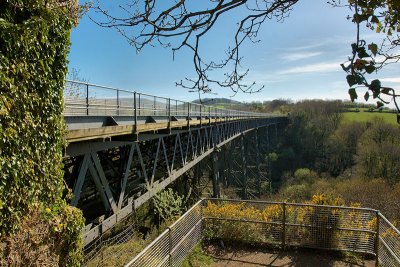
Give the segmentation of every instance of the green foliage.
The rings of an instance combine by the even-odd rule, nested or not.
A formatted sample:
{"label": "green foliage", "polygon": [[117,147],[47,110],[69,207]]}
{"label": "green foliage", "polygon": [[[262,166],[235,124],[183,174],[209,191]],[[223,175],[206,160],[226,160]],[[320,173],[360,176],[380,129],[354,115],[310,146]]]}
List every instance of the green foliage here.
{"label": "green foliage", "polygon": [[301,169],[297,169],[294,174],[294,183],[299,184],[309,183],[312,181],[317,177],[318,177],[317,174],[309,169],[305,168],[299,168]]}
{"label": "green foliage", "polygon": [[398,164],[400,161],[400,128],[379,121],[375,121],[365,132],[362,136],[359,142],[358,147],[357,159],[361,174],[366,177],[371,178],[383,178],[392,184],[400,182],[400,165]]}
{"label": "green foliage", "polygon": [[300,168],[295,171],[293,176],[289,175],[286,181],[284,188],[280,192],[283,197],[283,199],[291,201],[295,201],[300,202],[311,198],[313,195],[310,189],[310,185],[317,179],[319,178],[317,174],[313,171],[309,169],[305,168]]}
{"label": "green foliage", "polygon": [[272,152],[268,154],[267,159],[271,161],[272,162],[274,162],[278,160],[278,154],[274,152]]}
{"label": "green foliage", "polygon": [[[323,156],[325,143],[331,134],[339,127],[342,116],[343,115],[339,112],[341,108],[341,103],[337,101],[332,101],[312,100],[310,101],[304,101],[297,103],[293,106],[293,110],[290,116],[290,125],[287,127],[285,145],[286,149],[290,149],[290,156],[293,157],[292,164],[295,169],[300,167],[315,168],[317,159]],[[280,165],[287,166],[288,162],[285,162]],[[282,157],[282,160],[289,159],[286,157]]]}
{"label": "green foliage", "polygon": [[200,243],[199,245],[195,246],[191,253],[189,255],[184,261],[182,264],[182,267],[205,267],[210,265],[214,262],[213,258],[205,254],[202,248]]}
{"label": "green foliage", "polygon": [[[80,213],[67,208],[62,196],[64,187],[62,168],[62,156],[64,128],[63,119],[63,96],[64,80],[67,70],[67,55],[70,43],[69,36],[75,19],[71,17],[69,6],[64,4],[70,2],[72,7],[75,1],[64,2],[58,1],[30,0],[26,1],[12,0],[0,4],[0,239],[17,232],[21,222],[27,214],[33,203],[40,203],[49,208],[54,216],[58,216],[64,225],[59,230],[64,242],[68,243],[62,253],[65,257],[63,261],[65,265],[78,266],[81,259],[81,231],[83,221]],[[48,242],[60,242],[54,240]]]}
{"label": "green foliage", "polygon": [[174,192],[172,188],[168,188],[167,190],[163,190],[153,197],[152,202],[153,200],[154,210],[155,214],[160,218],[162,218],[164,221],[172,219],[181,215],[184,210],[184,206],[190,195],[190,191],[188,194],[186,199]]}
{"label": "green foliage", "polygon": [[332,176],[336,177],[342,173],[348,168],[352,167],[355,163],[354,156],[357,150],[357,144],[359,139],[366,129],[366,123],[361,123],[354,122],[350,124],[344,124],[333,133],[328,139],[324,150],[325,152],[324,158],[321,161],[320,165],[322,170],[327,172]]}
{"label": "green foliage", "polygon": [[344,123],[363,122],[371,122],[378,118],[383,120],[387,123],[396,125],[397,124],[396,119],[392,113],[381,112],[377,112],[373,110],[369,112],[363,111],[357,113],[353,112],[347,112],[343,113],[343,121]]}
{"label": "green foliage", "polygon": [[[351,45],[352,55],[347,62],[341,65],[343,69],[347,74],[346,79],[350,88],[348,92],[352,101],[358,98],[355,86],[360,87],[364,87],[366,90],[364,98],[367,102],[372,93],[373,99],[377,99],[377,108],[381,108],[384,104],[388,104],[391,102],[382,98],[389,98],[393,101],[398,113],[400,110],[397,101],[398,95],[394,88],[382,86],[381,81],[377,79],[369,82],[366,76],[381,69],[388,64],[398,62],[400,56],[395,49],[400,43],[399,35],[394,33],[400,32],[400,6],[397,1],[387,0],[376,1],[356,0],[348,0],[348,5],[354,13],[352,22],[357,24],[356,42]],[[360,37],[360,26],[363,24],[378,33],[382,32],[386,35],[384,40],[380,46],[374,43],[368,43]],[[330,3],[341,6],[340,0],[331,0]],[[382,55],[383,59],[377,57]]]}

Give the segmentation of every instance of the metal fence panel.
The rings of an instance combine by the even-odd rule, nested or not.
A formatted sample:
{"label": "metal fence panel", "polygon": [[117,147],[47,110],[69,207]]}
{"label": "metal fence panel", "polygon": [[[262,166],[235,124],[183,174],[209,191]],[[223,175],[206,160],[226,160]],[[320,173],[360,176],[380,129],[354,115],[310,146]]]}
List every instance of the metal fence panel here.
{"label": "metal fence panel", "polygon": [[379,232],[378,253],[379,261],[382,266],[395,267],[400,266],[400,233],[384,216],[380,214],[379,217]]}
{"label": "metal fence panel", "polygon": [[169,235],[169,230],[166,230],[154,241],[133,260],[127,266],[137,267],[152,266],[169,266],[165,264],[167,264],[170,250]]}
{"label": "metal fence panel", "polygon": [[286,206],[286,244],[296,246],[358,252],[374,254],[374,248],[375,226],[376,216],[375,211],[366,209],[350,208],[327,206],[292,204],[288,203]]}
{"label": "metal fence panel", "polygon": [[211,199],[204,199],[196,204],[165,232],[126,266],[180,266],[185,258],[204,235],[212,238],[236,240],[254,243],[263,243],[284,246],[306,247],[333,250],[359,252],[377,256],[381,266],[400,266],[400,232],[384,217],[375,210],[351,207],[311,205],[307,204],[272,202]]}

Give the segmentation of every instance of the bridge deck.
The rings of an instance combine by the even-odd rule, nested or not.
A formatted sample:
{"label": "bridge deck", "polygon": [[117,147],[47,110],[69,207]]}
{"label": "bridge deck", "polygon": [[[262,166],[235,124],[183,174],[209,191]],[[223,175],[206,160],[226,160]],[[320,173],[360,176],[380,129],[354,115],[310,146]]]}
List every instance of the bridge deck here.
{"label": "bridge deck", "polygon": [[[209,119],[194,119],[168,122],[167,120],[162,120],[157,122],[147,123],[143,121],[138,122],[137,127],[133,124],[127,124],[123,125],[86,127],[83,125],[77,126],[73,124],[67,124],[69,130],[68,131],[66,138],[69,143],[98,139],[104,139],[116,136],[144,133],[147,132],[191,127],[206,126],[211,124],[215,124],[239,120],[242,118],[211,118]],[[241,119],[249,120],[249,118],[243,118]]]}

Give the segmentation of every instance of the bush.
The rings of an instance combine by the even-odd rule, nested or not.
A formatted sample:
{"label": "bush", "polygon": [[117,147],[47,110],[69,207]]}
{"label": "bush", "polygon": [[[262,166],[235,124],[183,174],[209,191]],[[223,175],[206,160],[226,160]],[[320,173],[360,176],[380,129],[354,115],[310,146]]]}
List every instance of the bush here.
{"label": "bush", "polygon": [[[261,223],[262,222],[275,222],[282,219],[282,208],[280,204],[268,206],[261,210],[251,206],[247,208],[244,203],[227,203],[219,205],[209,201],[206,208],[203,211],[205,217],[232,219],[234,220],[213,220],[215,219],[206,220],[204,224],[204,237],[209,240],[218,239],[222,239],[228,241],[237,241],[252,244],[256,243],[271,242],[275,243],[280,241],[280,232],[281,226]],[[261,222],[259,223],[253,223],[239,220],[251,220]]]}

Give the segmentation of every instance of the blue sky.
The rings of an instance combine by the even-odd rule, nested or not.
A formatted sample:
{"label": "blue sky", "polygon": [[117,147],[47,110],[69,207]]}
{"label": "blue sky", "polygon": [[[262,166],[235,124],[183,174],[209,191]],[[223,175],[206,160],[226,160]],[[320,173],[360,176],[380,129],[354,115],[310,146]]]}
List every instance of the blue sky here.
{"label": "blue sky", "polygon": [[[245,69],[250,68],[247,80],[265,86],[261,93],[251,94],[238,93],[233,99],[240,101],[269,100],[279,98],[289,98],[294,100],[320,98],[325,99],[348,99],[347,91],[348,87],[345,80],[346,75],[339,64],[344,62],[351,51],[350,44],[355,40],[355,25],[345,19],[349,12],[346,8],[333,8],[324,1],[306,0],[295,5],[291,15],[282,23],[271,20],[265,23],[259,33],[260,42],[255,44],[248,42],[242,47],[241,52],[244,57],[242,64]],[[119,33],[112,29],[102,28],[93,23],[86,14],[72,33],[71,38],[72,45],[69,56],[69,67],[79,70],[82,77],[92,83],[132,90],[183,100],[194,100],[198,95],[176,86],[175,82],[194,75],[190,51],[184,50],[177,53],[174,60],[170,49],[158,47],[147,47],[138,54]],[[202,49],[205,56],[214,59],[223,54],[233,37],[230,30],[235,26],[235,17],[241,13],[234,13],[221,18],[220,24],[212,31],[203,44]],[[394,64],[378,75],[385,85],[399,88],[400,83],[399,66]],[[216,95],[202,95],[202,97],[230,97],[233,93],[227,89],[215,89]],[[104,3],[111,6],[114,12],[119,12],[117,5],[122,1],[104,1]],[[376,39],[377,35],[366,30],[364,34],[368,41]],[[88,12],[93,18],[100,19],[94,12]],[[365,91],[360,91],[359,97],[360,101]]]}

